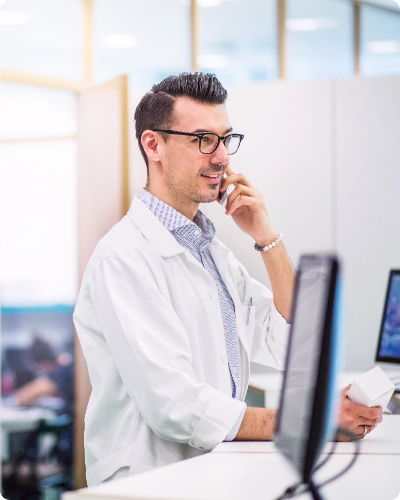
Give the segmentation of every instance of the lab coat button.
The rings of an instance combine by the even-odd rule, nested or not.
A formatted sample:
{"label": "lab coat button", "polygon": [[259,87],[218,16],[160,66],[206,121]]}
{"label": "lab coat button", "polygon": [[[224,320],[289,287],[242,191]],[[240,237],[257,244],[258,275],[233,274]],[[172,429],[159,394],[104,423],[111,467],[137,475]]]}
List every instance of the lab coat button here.
{"label": "lab coat button", "polygon": [[224,358],[222,356],[221,359],[222,363],[224,363]]}

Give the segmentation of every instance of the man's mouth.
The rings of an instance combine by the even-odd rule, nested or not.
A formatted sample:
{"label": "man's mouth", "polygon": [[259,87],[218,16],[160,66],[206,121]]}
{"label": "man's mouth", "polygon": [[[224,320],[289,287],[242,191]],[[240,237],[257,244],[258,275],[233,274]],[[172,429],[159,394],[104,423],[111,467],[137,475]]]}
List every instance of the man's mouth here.
{"label": "man's mouth", "polygon": [[220,183],[221,173],[215,173],[213,174],[202,174],[200,175],[206,179],[207,179],[207,183],[210,185],[213,185],[218,186]]}

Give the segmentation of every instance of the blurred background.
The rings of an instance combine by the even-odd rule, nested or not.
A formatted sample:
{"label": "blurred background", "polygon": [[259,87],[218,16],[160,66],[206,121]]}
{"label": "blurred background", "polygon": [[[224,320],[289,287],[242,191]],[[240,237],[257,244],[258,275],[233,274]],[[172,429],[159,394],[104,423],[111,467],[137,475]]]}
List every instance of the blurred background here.
{"label": "blurred background", "polygon": [[[83,418],[90,389],[85,363],[73,333],[72,313],[84,267],[97,241],[126,213],[132,198],[145,184],[146,170],[135,140],[133,114],[140,97],[164,77],[186,71],[214,72],[229,92],[228,110],[234,131],[246,135],[240,150],[232,159],[232,168],[243,173],[263,192],[274,228],[284,234],[284,242],[296,267],[301,252],[336,251],[343,260],[347,334],[346,369],[365,371],[373,366],[389,268],[400,268],[400,8],[395,0],[69,0],[0,0],[0,293],[1,315],[1,446],[3,495],[9,499],[59,499],[61,491],[84,485]],[[255,259],[251,240],[241,233],[217,205],[201,207],[216,224],[218,237],[226,243],[259,281],[269,284],[261,259]],[[264,369],[252,365],[253,373]]]}

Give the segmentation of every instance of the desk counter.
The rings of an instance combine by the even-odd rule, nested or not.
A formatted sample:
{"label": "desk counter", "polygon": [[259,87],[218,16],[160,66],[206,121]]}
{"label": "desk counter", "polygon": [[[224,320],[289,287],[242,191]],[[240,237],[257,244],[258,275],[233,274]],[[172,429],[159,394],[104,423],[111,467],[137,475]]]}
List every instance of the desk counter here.
{"label": "desk counter", "polygon": [[42,420],[54,418],[55,414],[52,410],[37,408],[21,408],[5,406],[0,406],[1,441],[1,459],[5,461],[9,459],[9,434],[15,432],[23,432],[32,431],[38,428]]}
{"label": "desk counter", "polygon": [[[266,446],[265,450],[246,450],[247,443],[225,443],[233,446],[230,451],[216,450],[212,453],[92,488],[85,489],[63,495],[63,500],[111,500],[119,499],[142,500],[274,500],[287,488],[298,480],[297,475],[290,465],[276,450],[268,449],[274,443],[249,443],[258,446]],[[385,416],[384,420],[376,430],[375,439],[372,432],[365,441],[365,446],[354,467],[338,479],[321,490],[325,500],[394,500],[400,493],[400,451],[398,445],[400,441],[400,416]],[[334,475],[346,466],[351,459],[353,443],[340,443],[345,446],[341,451],[332,456],[328,463],[317,472],[315,479],[317,484],[322,482]],[[312,497],[306,493],[295,498],[301,500],[307,500]],[[398,443],[392,447],[392,441]]]}

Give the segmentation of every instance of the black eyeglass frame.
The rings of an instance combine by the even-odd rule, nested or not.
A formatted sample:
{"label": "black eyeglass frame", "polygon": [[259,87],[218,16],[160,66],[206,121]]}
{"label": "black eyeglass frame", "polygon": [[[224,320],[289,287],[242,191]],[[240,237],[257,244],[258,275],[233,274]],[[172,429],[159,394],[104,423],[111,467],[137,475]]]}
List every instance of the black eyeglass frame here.
{"label": "black eyeglass frame", "polygon": [[[228,155],[236,154],[244,137],[244,134],[229,134],[226,136],[220,136],[217,134],[211,132],[197,133],[192,133],[182,132],[170,130],[157,129],[153,129],[153,131],[176,135],[180,135],[197,137],[199,141],[199,151],[203,154],[212,154],[218,147],[221,141],[223,142],[224,146],[227,139],[231,137],[238,137],[240,138],[238,146],[234,153],[228,153]],[[218,141],[215,147],[211,152],[207,153],[201,150],[201,140],[204,135],[213,135],[217,137]]]}

